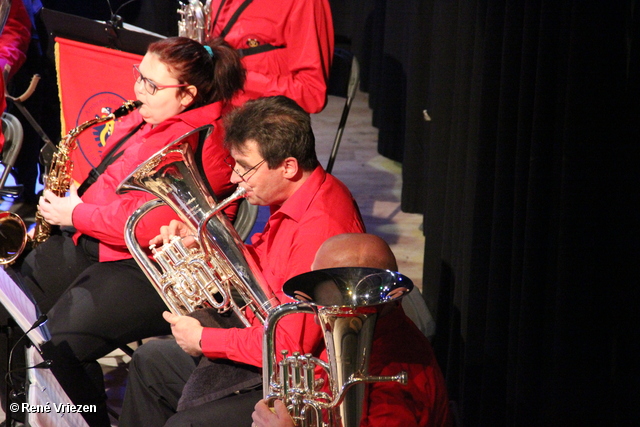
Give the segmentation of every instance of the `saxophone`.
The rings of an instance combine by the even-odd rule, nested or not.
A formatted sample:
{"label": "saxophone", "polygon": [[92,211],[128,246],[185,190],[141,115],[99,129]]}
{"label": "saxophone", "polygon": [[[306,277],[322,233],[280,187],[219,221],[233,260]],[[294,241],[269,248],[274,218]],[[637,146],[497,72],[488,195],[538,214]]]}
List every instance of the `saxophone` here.
{"label": "saxophone", "polygon": [[[72,177],[73,163],[70,158],[72,151],[76,148],[78,135],[87,129],[97,124],[117,119],[128,114],[142,104],[140,101],[126,101],[125,103],[110,114],[87,121],[72,129],[59,143],[57,152],[53,154],[50,166],[48,171],[44,178],[44,190],[49,190],[59,197],[63,197],[69,189]],[[35,247],[47,240],[51,233],[51,225],[47,222],[38,210],[35,216],[35,223],[34,234],[32,240],[32,247]]]}

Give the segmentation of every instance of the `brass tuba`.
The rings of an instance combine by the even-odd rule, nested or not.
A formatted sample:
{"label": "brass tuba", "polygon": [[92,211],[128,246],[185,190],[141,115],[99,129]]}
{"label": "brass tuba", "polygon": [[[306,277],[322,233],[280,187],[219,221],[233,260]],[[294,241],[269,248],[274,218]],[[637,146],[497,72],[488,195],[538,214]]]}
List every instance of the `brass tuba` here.
{"label": "brass tuba", "polygon": [[[74,128],[58,143],[57,150],[53,155],[51,163],[44,178],[44,190],[49,190],[60,197],[64,196],[70,188],[72,177],[73,163],[70,158],[72,151],[76,148],[78,136],[87,129],[97,124],[117,119],[126,115],[143,104],[139,101],[127,101],[110,114],[89,120]],[[11,237],[0,239],[0,264],[11,264],[22,253],[28,242],[34,247],[47,240],[51,232],[51,225],[47,223],[38,210],[35,217],[35,225],[33,238],[29,239],[24,221],[18,216],[1,213],[0,222],[0,236]]]}
{"label": "brass tuba", "polygon": [[182,37],[186,37],[196,41],[202,44],[206,41],[210,23],[210,18],[211,0],[207,0],[205,6],[198,0],[188,0],[188,4],[180,2],[180,8],[176,11],[180,14],[180,19],[178,23],[178,35]]}
{"label": "brass tuba", "polygon": [[[231,196],[218,204],[197,171],[191,148],[186,140],[202,132],[208,134],[213,126],[207,125],[196,129],[173,141],[141,165],[120,184],[116,192],[139,190],[147,192],[159,198],[145,203],[131,215],[125,227],[125,241],[131,253],[168,307],[175,314],[185,315],[200,308],[214,307],[220,312],[232,310],[246,327],[251,324],[241,310],[245,307],[250,309],[263,324],[270,309],[277,304],[277,300],[268,289],[261,274],[236,231],[222,211],[228,204],[245,196],[241,187]],[[172,208],[190,228],[199,248],[187,248],[178,237],[158,249],[150,248],[161,270],[155,267],[136,240],[135,231],[138,223],[143,216],[156,207],[165,204]],[[246,305],[241,308],[233,296],[235,290]]]}
{"label": "brass tuba", "polygon": [[[397,272],[372,268],[346,267],[312,271],[297,276],[285,282],[284,293],[302,302],[284,304],[271,311],[265,326],[265,333],[263,337],[263,384],[264,396],[269,404],[276,399],[283,400],[296,426],[315,427],[354,427],[360,425],[364,396],[362,383],[394,381],[407,384],[406,372],[401,372],[394,376],[372,376],[368,374],[368,368],[374,329],[379,314],[388,302],[398,301],[414,287],[411,280]],[[291,354],[283,349],[280,362],[275,351],[275,332],[277,324],[284,316],[296,313],[309,313],[316,314],[322,329],[327,351],[328,363],[311,355]],[[329,392],[320,391],[323,382],[316,379],[314,372],[317,365],[327,371]]]}

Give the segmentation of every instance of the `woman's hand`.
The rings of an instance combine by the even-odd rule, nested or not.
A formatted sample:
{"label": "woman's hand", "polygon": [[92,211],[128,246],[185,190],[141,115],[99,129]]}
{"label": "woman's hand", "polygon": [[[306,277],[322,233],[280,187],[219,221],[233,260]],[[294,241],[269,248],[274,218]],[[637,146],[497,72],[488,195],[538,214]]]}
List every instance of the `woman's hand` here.
{"label": "woman's hand", "polygon": [[188,354],[195,357],[202,355],[202,350],[200,344],[203,329],[204,329],[198,320],[189,316],[179,316],[165,311],[163,314],[164,319],[171,324],[172,333],[175,338],[178,345]]}
{"label": "woman's hand", "polygon": [[69,195],[65,197],[59,197],[49,190],[45,190],[39,201],[38,208],[41,214],[49,224],[63,226],[73,226],[72,216],[74,208],[79,204],[84,202],[82,200],[78,195],[76,186],[72,185],[69,191]]}

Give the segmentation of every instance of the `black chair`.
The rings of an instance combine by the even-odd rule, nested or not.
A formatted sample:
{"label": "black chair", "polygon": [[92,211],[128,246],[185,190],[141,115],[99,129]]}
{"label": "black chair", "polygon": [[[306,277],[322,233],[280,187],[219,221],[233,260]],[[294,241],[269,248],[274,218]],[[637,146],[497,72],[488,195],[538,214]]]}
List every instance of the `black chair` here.
{"label": "black chair", "polygon": [[9,195],[15,197],[19,196],[22,190],[22,185],[9,186],[5,186],[6,181],[16,161],[22,147],[23,139],[23,129],[21,124],[17,118],[11,114],[7,113],[2,113],[2,130],[5,140],[0,159],[1,163],[5,166],[0,176],[0,196]]}
{"label": "black chair", "polygon": [[334,52],[334,57],[329,78],[327,93],[331,95],[345,98],[345,102],[330,156],[327,164],[326,171],[331,174],[337,154],[351,106],[359,84],[359,64],[357,59],[353,53],[347,50],[340,48],[336,48]]}

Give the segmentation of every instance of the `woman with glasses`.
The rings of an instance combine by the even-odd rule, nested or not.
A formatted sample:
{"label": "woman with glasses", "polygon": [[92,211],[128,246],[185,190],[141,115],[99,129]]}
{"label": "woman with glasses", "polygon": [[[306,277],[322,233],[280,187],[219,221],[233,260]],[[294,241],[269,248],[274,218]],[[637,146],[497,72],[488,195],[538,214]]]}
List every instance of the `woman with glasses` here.
{"label": "woman with glasses", "polygon": [[[128,251],[124,239],[125,224],[130,215],[153,196],[140,190],[116,195],[116,187],[145,160],[179,137],[203,125],[214,125],[213,132],[199,148],[197,134],[190,143],[199,154],[206,179],[219,200],[234,191],[230,180],[231,170],[224,162],[229,153],[222,146],[223,131],[221,117],[233,95],[242,88],[245,76],[238,53],[221,40],[215,40],[204,46],[190,39],[177,37],[152,43],[141,62],[133,66],[133,81],[136,97],[142,103],[140,108],[119,121],[109,141],[113,151],[104,155],[112,162],[81,195],[73,187],[67,197],[58,197],[46,190],[38,206],[47,222],[61,226],[62,231],[34,249],[17,267],[18,275],[13,275],[31,291],[41,311],[47,314],[52,340],[42,347],[44,358],[52,361],[51,369],[74,404],[97,405],[95,411],[83,413],[90,426],[109,426],[110,422],[106,410],[103,376],[97,359],[119,347],[146,337],[170,334],[169,325],[161,318],[166,306]],[[141,220],[135,235],[143,248],[162,226],[178,216],[166,206],[152,211]]]}

